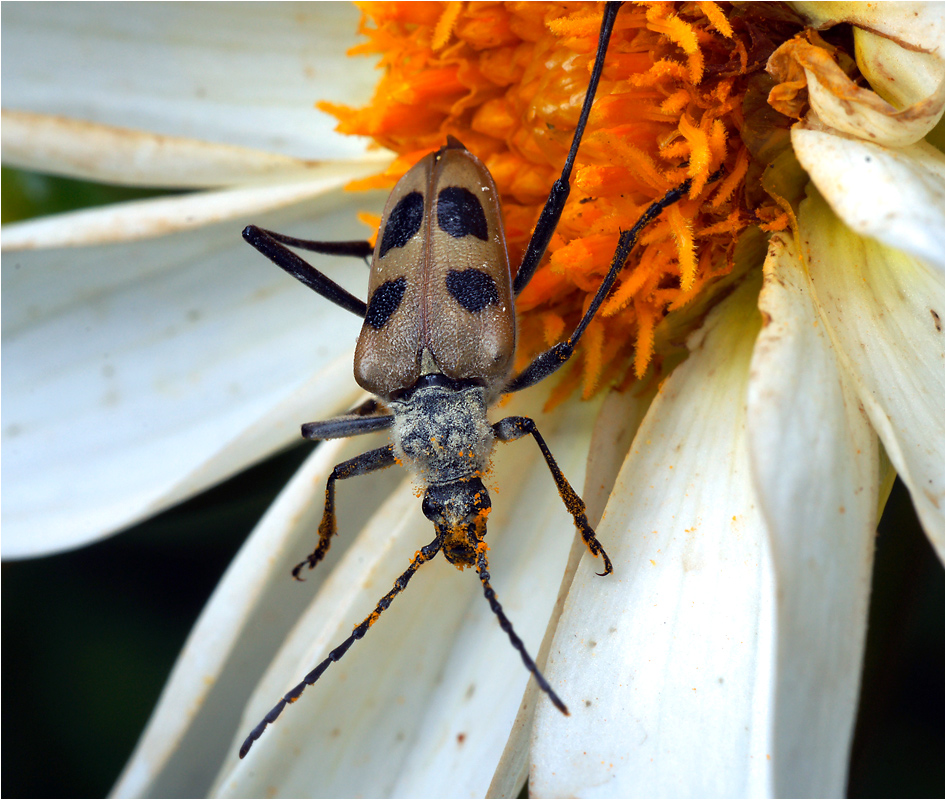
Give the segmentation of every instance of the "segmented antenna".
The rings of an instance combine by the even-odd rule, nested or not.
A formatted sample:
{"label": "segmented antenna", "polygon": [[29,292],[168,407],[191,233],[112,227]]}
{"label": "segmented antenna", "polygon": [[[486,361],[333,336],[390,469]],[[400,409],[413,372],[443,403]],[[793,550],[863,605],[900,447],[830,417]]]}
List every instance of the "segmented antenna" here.
{"label": "segmented antenna", "polygon": [[512,645],[519,653],[526,668],[535,678],[540,688],[544,691],[555,706],[565,715],[569,715],[568,709],[539,670],[535,663],[526,650],[523,642],[514,631],[511,622],[506,616],[496,596],[495,590],[491,587],[486,554],[486,547],[478,548],[476,569],[484,589],[484,594],[492,610],[498,618],[502,630],[506,632]]}
{"label": "segmented antenna", "polygon": [[441,548],[442,541],[439,533],[437,538],[418,552],[412,560],[407,570],[396,580],[393,588],[378,602],[374,611],[354,629],[351,635],[344,640],[342,644],[330,651],[327,657],[321,662],[296,686],[286,694],[282,698],[266,715],[244,740],[239,752],[239,758],[244,758],[256,740],[260,738],[266,727],[277,719],[287,704],[294,703],[300,696],[306,687],[314,684],[331,664],[341,659],[355,641],[362,638],[373,624],[390,605],[394,597],[402,592],[420,566],[434,558]]}

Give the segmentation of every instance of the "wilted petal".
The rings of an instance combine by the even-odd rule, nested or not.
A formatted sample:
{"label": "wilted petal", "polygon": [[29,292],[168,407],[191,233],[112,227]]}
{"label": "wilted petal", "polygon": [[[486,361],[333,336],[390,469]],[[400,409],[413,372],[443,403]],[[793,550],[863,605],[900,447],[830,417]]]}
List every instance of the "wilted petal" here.
{"label": "wilted petal", "polygon": [[858,396],[893,465],[911,493],[920,521],[942,560],[944,551],[944,403],[944,272],[929,269],[913,257],[853,233],[836,216],[812,186],[799,212],[800,232],[818,309],[836,348],[842,368],[849,374]]}
{"label": "wilted petal", "polygon": [[813,112],[824,126],[847,135],[890,147],[904,147],[919,141],[936,125],[943,113],[946,84],[941,73],[939,82],[933,92],[902,109],[895,108],[871,90],[857,86],[836,62],[832,53],[799,37],[780,46],[770,58],[766,68],[780,83],[772,92],[769,99],[776,109],[792,116],[798,115],[800,87],[807,87],[807,98]]}
{"label": "wilted petal", "polygon": [[593,575],[593,563],[583,563],[576,576],[550,654],[547,676],[570,705],[572,717],[564,718],[548,704],[538,704],[530,789],[537,796],[657,796],[756,795],[768,793],[771,713],[772,582],[765,526],[752,488],[745,434],[745,396],[752,345],[760,320],[754,305],[759,286],[748,280],[712,314],[702,332],[691,340],[692,355],[666,380],[640,427],[598,531],[614,562],[615,573],[607,578]]}
{"label": "wilted petal", "polygon": [[758,303],[766,321],[754,348],[748,395],[749,449],[760,504],[770,531],[777,589],[775,705],[772,762],[775,797],[842,796],[845,789],[865,639],[877,514],[878,458],[876,438],[855,394],[838,366],[831,342],[810,297],[803,265],[790,236],[775,234],[765,265],[765,284]]}
{"label": "wilted petal", "polygon": [[141,4],[135,3],[27,4],[3,6],[2,90],[4,108],[72,118],[177,137],[217,142],[305,159],[352,158],[364,153],[365,140],[334,133],[335,120],[313,108],[317,100],[356,104],[369,100],[376,77],[370,59],[349,60],[344,53],[354,44],[359,11],[342,3],[296,4]]}
{"label": "wilted petal", "polygon": [[793,8],[807,18],[813,26],[822,29],[844,22],[875,32],[914,48],[943,55],[944,29],[944,19],[941,2],[908,2],[886,3],[854,2],[793,2]]}
{"label": "wilted petal", "polygon": [[342,188],[352,179],[375,174],[388,157],[378,153],[379,158],[368,157],[348,162],[329,162],[298,169],[295,174],[278,183],[251,184],[215,192],[205,192],[129,202],[40,218],[5,226],[2,230],[3,252],[24,249],[69,247],[137,240],[195,228],[249,215],[255,215],[294,204],[312,202],[314,198]]}
{"label": "wilted petal", "polygon": [[[334,162],[324,163],[231,145],[158,134],[62,117],[28,112],[4,110],[2,114],[2,150],[4,163],[11,166],[102,182],[153,187],[198,188],[244,184],[265,179],[272,182],[300,172],[319,174]],[[389,158],[383,151],[357,156],[359,161]]]}
{"label": "wilted petal", "polygon": [[[21,557],[78,546],[141,519],[228,476],[297,437],[299,422],[335,412],[352,399],[351,363],[338,342],[355,340],[360,320],[303,289],[241,240],[237,221],[143,242],[65,250],[21,251],[3,257],[3,545],[5,557]],[[305,236],[325,239],[364,236],[354,212],[371,203],[363,196],[350,201],[335,195],[253,221]],[[359,295],[366,280],[364,265],[354,259],[315,258],[321,269]]]}
{"label": "wilted petal", "polygon": [[[907,107],[935,93],[938,85],[943,80],[944,64],[941,54],[925,52],[903,47],[895,41],[856,26],[854,34],[856,61],[862,74],[878,94],[897,109]],[[942,21],[942,8],[939,12]]]}
{"label": "wilted petal", "polygon": [[899,149],[886,148],[866,141],[846,138],[796,125],[791,132],[793,148],[799,161],[838,216],[854,231],[916,256],[943,270],[946,251],[944,182],[945,176],[943,154],[925,142]]}
{"label": "wilted petal", "polygon": [[[265,792],[278,796],[483,796],[493,775],[488,766],[499,760],[529,676],[483,597],[477,576],[471,571],[459,573],[441,557],[424,566],[370,632],[271,726],[241,763],[235,758],[238,744],[281,695],[352,631],[404,570],[414,552],[433,538],[432,526],[421,514],[419,498],[406,486],[389,500],[358,538],[300,621],[250,701],[214,793],[251,797]],[[547,466],[532,441],[499,446],[494,456],[493,501],[489,532],[491,575],[501,604],[530,651],[535,654],[551,610],[574,531],[574,524],[557,497]],[[596,404],[574,404],[564,413],[535,418],[567,477],[580,486]],[[534,412],[545,394],[539,390],[527,392],[502,410],[507,414]]]}

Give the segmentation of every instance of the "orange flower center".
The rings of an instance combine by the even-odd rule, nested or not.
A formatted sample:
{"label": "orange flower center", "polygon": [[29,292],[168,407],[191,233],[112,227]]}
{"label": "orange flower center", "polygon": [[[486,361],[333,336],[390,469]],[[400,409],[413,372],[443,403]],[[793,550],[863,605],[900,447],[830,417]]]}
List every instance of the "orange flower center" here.
{"label": "orange flower center", "polygon": [[[741,136],[746,125],[744,102],[751,81],[779,41],[771,42],[755,12],[726,13],[714,2],[625,4],[617,18],[600,84],[573,174],[572,193],[542,266],[517,301],[520,327],[519,366],[571,333],[608,270],[621,231],[631,227],[647,206],[690,177],[692,192],[645,229],[608,300],[588,328],[556,394],[560,398],[580,384],[586,397],[601,387],[640,377],[660,361],[653,334],[663,319],[684,306],[732,268],[736,241],[747,227],[761,223],[768,229],[784,227],[788,220],[767,198],[751,207],[745,180],[753,173],[750,149]],[[426,153],[441,146],[450,133],[486,163],[501,193],[511,263],[517,267],[552,183],[559,177],[579,114],[594,59],[602,13],[601,5],[582,3],[365,3],[360,31],[370,39],[350,54],[380,54],[384,73],[371,104],[362,110],[320,103],[340,120],[339,131],[369,136],[400,155],[384,174],[349,188],[389,187]],[[708,187],[708,177],[722,165],[724,177]]]}

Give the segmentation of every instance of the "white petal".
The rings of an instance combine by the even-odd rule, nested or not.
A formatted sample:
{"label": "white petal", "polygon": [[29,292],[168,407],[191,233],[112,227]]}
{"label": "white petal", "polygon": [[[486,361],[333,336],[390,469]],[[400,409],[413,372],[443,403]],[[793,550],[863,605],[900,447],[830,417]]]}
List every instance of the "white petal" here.
{"label": "white petal", "polygon": [[856,232],[917,256],[943,270],[946,245],[944,182],[946,178],[943,154],[925,142],[899,149],[886,148],[869,142],[837,136],[823,131],[806,130],[796,125],[792,130],[792,144],[799,161],[834,211]]}
{"label": "white petal", "polygon": [[[512,724],[529,676],[482,595],[475,573],[459,573],[439,557],[421,569],[362,642],[358,643],[266,731],[243,762],[235,758],[240,741],[286,689],[295,684],[332,647],[340,643],[392,585],[418,547],[433,539],[431,527],[420,512],[420,501],[408,487],[394,495],[362,533],[304,615],[250,701],[215,791],[225,795],[254,796],[264,791],[277,796],[484,796]],[[534,653],[546,624],[575,529],[557,497],[546,464],[531,440],[497,449],[489,540],[491,572],[500,602],[529,650]],[[580,485],[595,404],[572,404],[567,412],[535,417],[566,475]],[[503,413],[530,410],[544,393],[532,391],[503,409]]]}
{"label": "white petal", "polygon": [[690,340],[692,354],[663,384],[637,434],[597,533],[614,560],[615,574],[598,578],[587,562],[578,570],[553,645],[546,675],[570,705],[572,716],[566,719],[546,703],[537,708],[530,791],[537,796],[754,796],[768,793],[772,614],[772,581],[765,528],[752,488],[745,437],[745,395],[751,349],[760,321],[754,306],[758,285],[744,282],[710,317],[702,332]]}
{"label": "white petal", "polygon": [[879,95],[896,108],[901,109],[911,105],[934,93],[943,76],[944,63],[941,56],[905,48],[892,40],[861,28],[854,28],[854,35],[856,60],[860,71]]}
{"label": "white petal", "polygon": [[759,304],[766,321],[754,348],[748,395],[749,446],[759,500],[771,535],[777,590],[776,686],[772,759],[775,797],[843,796],[847,783],[847,767],[859,694],[859,676],[863,660],[877,515],[878,458],[877,440],[855,394],[839,370],[831,341],[811,300],[803,266],[790,236],[773,235]]}
{"label": "white petal", "polygon": [[[359,439],[323,443],[299,470],[261,520],[228,569],[191,632],[146,729],[112,794],[121,797],[140,796],[199,797],[207,794],[239,725],[242,705],[273,658],[278,645],[355,538],[341,533],[318,570],[307,574],[304,585],[291,580],[291,569],[313,548],[322,511],[322,488],[335,464],[369,448],[384,445],[384,433]],[[402,477],[392,470],[369,479],[358,490],[359,503],[345,502],[339,514],[345,525],[360,528]],[[343,484],[338,493],[342,501],[351,496]]]}
{"label": "white petal", "polygon": [[[612,391],[605,399],[596,421],[588,453],[588,461],[582,498],[586,505],[586,515],[592,527],[597,527],[617,476],[637,429],[656,393],[656,383],[650,382],[643,388],[636,387],[623,393]],[[487,797],[517,797],[527,780],[533,721],[536,705],[544,696],[535,681],[529,681],[510,735],[492,781],[486,793]],[[536,661],[541,667],[545,664],[570,586],[586,548],[583,541],[575,535],[559,591]]]}
{"label": "white petal", "polygon": [[[311,415],[328,416],[354,397],[350,354],[360,320],[301,287],[242,241],[240,231],[246,219],[144,242],[64,250],[25,251],[3,255],[3,545],[5,557],[20,557],[78,546],[139,520],[226,477],[298,437],[298,423]],[[355,209],[373,206],[380,198],[332,196],[252,221],[313,238],[357,238],[366,232],[355,220]],[[312,261],[355,294],[363,294],[367,271],[359,260],[317,257]]]}
{"label": "white petal", "polygon": [[944,55],[944,19],[942,2],[905,2],[889,3],[849,2],[793,2],[792,6],[816,27],[823,29],[842,22],[846,22],[877,33],[915,48]]}
{"label": "white petal", "polygon": [[312,107],[319,100],[358,105],[369,100],[376,78],[371,58],[349,59],[344,52],[355,43],[359,11],[345,3],[276,3],[261,5],[237,3],[183,4],[85,3],[12,5],[3,7],[3,103],[5,108],[67,117],[172,136],[224,143],[306,159],[359,157],[367,141],[334,133],[335,119]]}
{"label": "white petal", "polygon": [[40,218],[4,226],[1,231],[3,252],[24,249],[84,246],[150,238],[245,216],[258,214],[305,201],[341,189],[352,179],[366,177],[378,173],[382,164],[373,157],[351,162],[330,162],[313,167],[279,183],[253,184],[215,192],[205,192],[122,203]]}
{"label": "white petal", "polygon": [[[298,173],[319,172],[326,168],[322,163],[237,146],[145,132],[62,117],[18,111],[2,110],[2,159],[7,165],[101,182],[154,187],[195,188],[236,185],[263,179],[273,182]],[[383,161],[391,157],[384,150],[358,156],[357,161]]]}
{"label": "white petal", "polygon": [[942,560],[944,551],[944,413],[944,272],[931,270],[908,255],[856,235],[841,223],[812,186],[799,212],[800,231],[818,309],[860,399],[895,468],[909,490],[921,522]]}

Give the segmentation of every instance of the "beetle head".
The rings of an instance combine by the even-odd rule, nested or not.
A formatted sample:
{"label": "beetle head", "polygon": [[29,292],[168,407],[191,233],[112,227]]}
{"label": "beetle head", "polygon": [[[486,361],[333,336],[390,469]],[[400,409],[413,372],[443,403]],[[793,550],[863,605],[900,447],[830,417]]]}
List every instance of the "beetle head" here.
{"label": "beetle head", "polygon": [[475,478],[428,486],[423,501],[423,511],[426,517],[432,521],[443,538],[443,553],[448,561],[461,569],[468,566],[474,566],[476,561],[476,548],[486,535],[486,519],[492,505],[488,492],[480,479]]}

